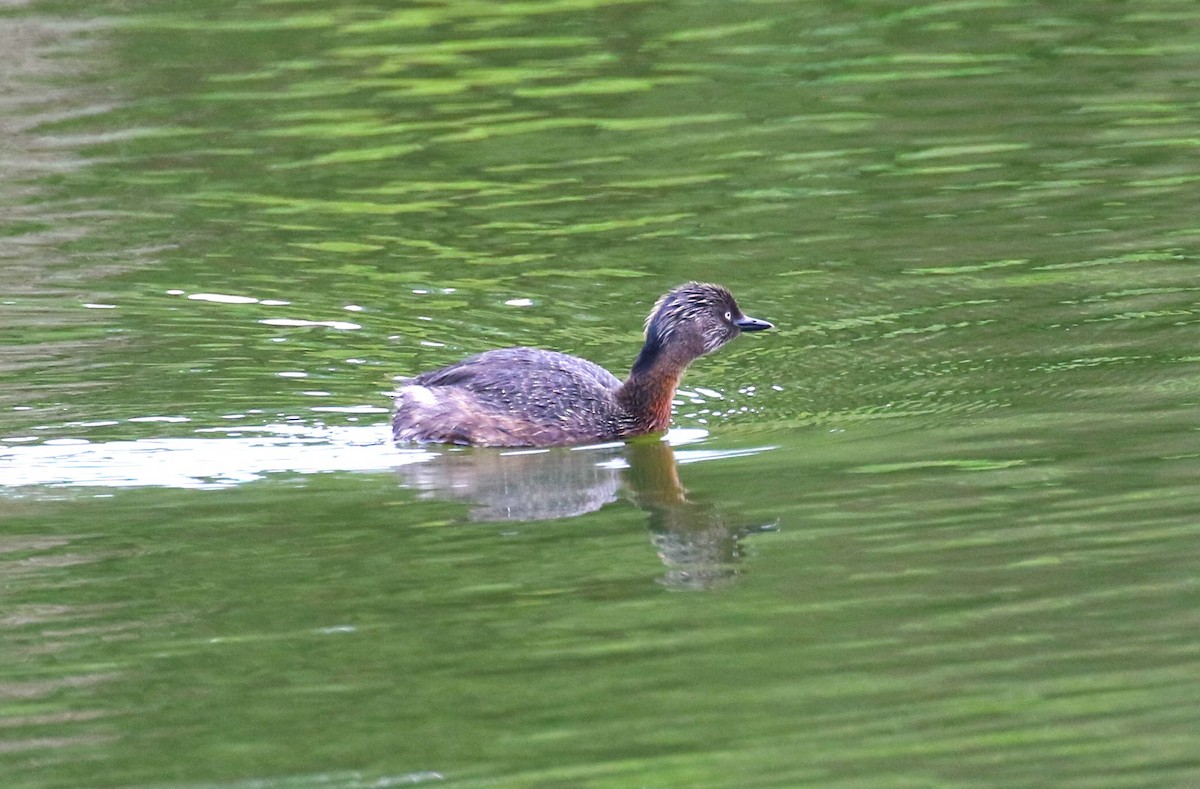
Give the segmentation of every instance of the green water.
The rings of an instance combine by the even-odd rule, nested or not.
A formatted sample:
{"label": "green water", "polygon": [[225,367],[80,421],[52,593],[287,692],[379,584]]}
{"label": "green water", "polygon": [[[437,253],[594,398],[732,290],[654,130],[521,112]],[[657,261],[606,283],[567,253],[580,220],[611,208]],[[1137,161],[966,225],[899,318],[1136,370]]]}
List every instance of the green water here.
{"label": "green water", "polygon": [[[377,787],[426,783],[466,787],[1194,787],[1200,778],[1200,169],[1200,9],[1183,2],[716,3],[583,0],[377,4],[219,3],[10,3],[0,10],[0,770],[4,787]],[[636,354],[643,317],[660,292],[687,279],[720,281],[778,330],[741,338],[688,372],[669,441],[530,454],[397,448],[387,440],[390,380],[501,345],[531,344],[580,354],[622,374]]]}

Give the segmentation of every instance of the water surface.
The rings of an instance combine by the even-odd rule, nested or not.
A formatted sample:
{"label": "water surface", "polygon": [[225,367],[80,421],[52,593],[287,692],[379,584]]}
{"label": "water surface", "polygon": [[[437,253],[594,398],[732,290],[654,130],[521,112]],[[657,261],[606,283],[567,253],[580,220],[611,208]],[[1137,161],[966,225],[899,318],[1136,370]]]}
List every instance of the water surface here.
{"label": "water surface", "polygon": [[[866,3],[546,2],[494,4],[246,3],[11,4],[0,13],[3,238],[0,243],[0,764],[8,786],[831,786],[1194,786],[1200,778],[1197,514],[1200,510],[1200,300],[1195,151],[1200,98],[1199,14],[1186,4]],[[688,279],[721,281],[778,330],[742,338],[689,371],[668,440],[533,453],[391,446],[386,425],[390,380],[495,347],[522,343],[577,353],[622,374],[637,353],[643,317],[660,292]]]}

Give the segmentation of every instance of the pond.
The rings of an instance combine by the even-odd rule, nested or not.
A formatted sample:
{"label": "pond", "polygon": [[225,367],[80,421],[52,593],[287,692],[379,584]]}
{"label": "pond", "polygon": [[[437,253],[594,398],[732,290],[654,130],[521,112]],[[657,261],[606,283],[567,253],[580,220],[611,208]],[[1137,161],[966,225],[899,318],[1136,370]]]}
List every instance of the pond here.
{"label": "pond", "polygon": [[[1200,429],[1199,8],[1187,3],[853,3],[547,0],[513,3],[249,2],[94,4],[9,2],[0,11],[0,211],[0,767],[8,787],[740,786],[1193,786],[1200,780]],[[641,344],[643,319],[659,294],[685,280],[719,281],[776,330],[741,337],[687,372],[666,438],[537,452],[393,445],[387,421],[392,380],[500,346],[529,345],[579,354],[623,376]]]}

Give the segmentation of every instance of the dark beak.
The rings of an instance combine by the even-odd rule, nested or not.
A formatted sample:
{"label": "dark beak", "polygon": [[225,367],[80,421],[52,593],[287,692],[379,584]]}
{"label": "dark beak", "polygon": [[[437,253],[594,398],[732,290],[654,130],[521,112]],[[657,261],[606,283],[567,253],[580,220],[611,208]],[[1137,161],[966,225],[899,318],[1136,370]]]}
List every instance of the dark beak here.
{"label": "dark beak", "polygon": [[733,322],[741,331],[746,332],[760,331],[774,328],[770,322],[743,315],[742,315]]}

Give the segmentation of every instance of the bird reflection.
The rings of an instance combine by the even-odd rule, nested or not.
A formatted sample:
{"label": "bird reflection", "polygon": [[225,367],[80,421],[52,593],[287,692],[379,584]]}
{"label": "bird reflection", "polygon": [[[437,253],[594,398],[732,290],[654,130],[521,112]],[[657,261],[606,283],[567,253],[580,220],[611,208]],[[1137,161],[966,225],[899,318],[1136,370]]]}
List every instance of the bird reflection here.
{"label": "bird reflection", "polygon": [[530,521],[574,517],[597,510],[618,498],[620,479],[617,469],[605,463],[597,452],[557,450],[500,451],[489,449],[451,451],[435,455],[427,462],[402,466],[398,470],[408,485],[422,491],[425,498],[461,500],[472,504],[468,519],[474,521]]}
{"label": "bird reflection", "polygon": [[583,448],[524,451],[469,450],[440,453],[425,462],[400,466],[398,471],[406,484],[421,491],[422,497],[470,502],[470,521],[529,521],[573,517],[593,512],[623,496],[647,513],[652,543],[667,571],[658,581],[668,588],[684,590],[712,589],[726,585],[737,576],[741,553],[740,540],[750,534],[771,529],[775,526],[734,527],[714,505],[691,500],[679,479],[674,447],[664,441],[646,439],[625,444]]}

